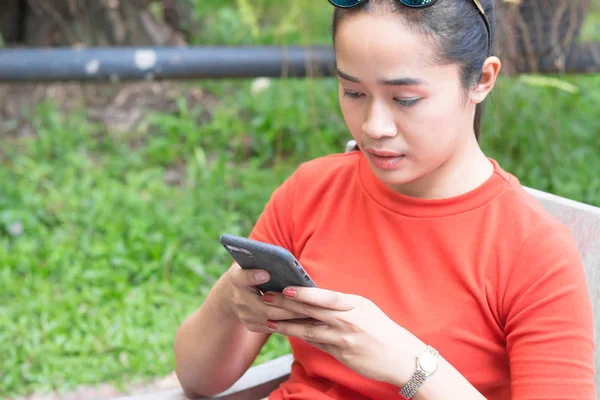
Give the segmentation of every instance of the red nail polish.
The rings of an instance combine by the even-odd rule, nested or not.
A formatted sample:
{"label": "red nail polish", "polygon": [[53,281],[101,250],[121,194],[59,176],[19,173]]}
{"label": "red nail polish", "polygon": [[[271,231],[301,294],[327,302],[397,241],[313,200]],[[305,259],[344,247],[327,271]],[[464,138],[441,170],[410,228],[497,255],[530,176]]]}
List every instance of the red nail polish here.
{"label": "red nail polish", "polygon": [[267,293],[262,296],[263,301],[267,303],[271,303],[273,302],[275,297],[273,293]]}
{"label": "red nail polish", "polygon": [[265,325],[270,329],[273,330],[277,329],[278,325],[278,323],[273,321],[268,320]]}
{"label": "red nail polish", "polygon": [[295,298],[297,295],[297,291],[294,289],[290,288],[286,288],[285,290],[284,288],[283,294],[288,297]]}

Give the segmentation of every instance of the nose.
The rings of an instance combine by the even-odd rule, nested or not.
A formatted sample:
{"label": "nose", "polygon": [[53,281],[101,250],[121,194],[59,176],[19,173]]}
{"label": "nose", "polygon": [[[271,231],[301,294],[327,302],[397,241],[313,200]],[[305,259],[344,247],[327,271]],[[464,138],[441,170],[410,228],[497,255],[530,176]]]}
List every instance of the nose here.
{"label": "nose", "polygon": [[374,139],[380,139],[386,137],[393,137],[397,135],[397,128],[391,112],[386,105],[373,101],[370,106],[365,120],[362,126],[362,130],[365,134]]}

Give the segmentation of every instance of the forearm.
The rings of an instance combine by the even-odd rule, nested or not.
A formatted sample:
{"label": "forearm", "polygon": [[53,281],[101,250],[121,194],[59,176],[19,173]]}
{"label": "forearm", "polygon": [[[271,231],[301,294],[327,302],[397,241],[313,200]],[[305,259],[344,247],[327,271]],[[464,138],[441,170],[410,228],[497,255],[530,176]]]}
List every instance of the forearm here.
{"label": "forearm", "polygon": [[[450,399],[481,399],[485,400],[485,397],[459,372],[440,354],[437,371],[432,375],[428,377],[412,399],[416,400]],[[408,347],[414,350],[404,356],[402,361],[404,365],[401,371],[410,371],[397,379],[393,384],[402,387],[406,384],[416,369],[416,358],[422,354],[426,349],[427,345],[413,335],[409,333],[411,345]]]}
{"label": "forearm", "polygon": [[245,372],[248,363],[246,359],[244,349],[249,332],[236,316],[220,303],[223,286],[220,279],[215,285],[200,308],[186,319],[179,328],[175,341],[176,373],[184,390],[189,397],[198,397],[212,395],[227,389],[233,383]]}
{"label": "forearm", "polygon": [[485,397],[459,372],[448,362],[444,358],[440,356],[438,370],[431,376],[427,379],[414,397],[415,400],[446,399],[481,399],[485,400]]}

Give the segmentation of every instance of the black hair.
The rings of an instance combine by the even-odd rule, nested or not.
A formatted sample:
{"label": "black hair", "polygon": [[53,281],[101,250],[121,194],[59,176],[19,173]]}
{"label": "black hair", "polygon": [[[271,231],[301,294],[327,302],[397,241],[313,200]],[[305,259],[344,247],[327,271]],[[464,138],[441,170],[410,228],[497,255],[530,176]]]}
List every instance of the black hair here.
{"label": "black hair", "polygon": [[[440,0],[430,7],[421,9],[406,7],[396,0],[369,0],[356,7],[348,9],[335,8],[332,29],[334,41],[338,26],[345,16],[364,11],[369,12],[378,11],[396,13],[408,23],[409,28],[414,29],[429,38],[436,49],[434,62],[440,64],[457,64],[461,66],[461,81],[463,88],[467,89],[477,84],[481,80],[483,63],[492,51],[488,46],[488,35],[485,23],[472,0]],[[480,0],[491,27],[491,41],[493,45],[496,27],[494,12],[494,0]],[[477,104],[474,126],[476,138],[479,139],[481,120],[484,104]]]}

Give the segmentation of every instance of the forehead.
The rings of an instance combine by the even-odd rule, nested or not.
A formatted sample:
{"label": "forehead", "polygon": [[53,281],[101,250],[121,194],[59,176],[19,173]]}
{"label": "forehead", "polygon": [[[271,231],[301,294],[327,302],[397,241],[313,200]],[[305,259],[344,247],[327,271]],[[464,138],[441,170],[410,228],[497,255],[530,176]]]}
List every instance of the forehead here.
{"label": "forehead", "polygon": [[393,75],[406,74],[423,76],[429,70],[436,67],[433,63],[434,49],[432,42],[427,36],[410,27],[401,16],[394,13],[383,13],[360,12],[343,17],[338,26],[335,41],[336,57],[339,69],[349,73],[358,69],[362,75]]}

